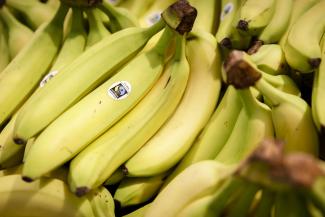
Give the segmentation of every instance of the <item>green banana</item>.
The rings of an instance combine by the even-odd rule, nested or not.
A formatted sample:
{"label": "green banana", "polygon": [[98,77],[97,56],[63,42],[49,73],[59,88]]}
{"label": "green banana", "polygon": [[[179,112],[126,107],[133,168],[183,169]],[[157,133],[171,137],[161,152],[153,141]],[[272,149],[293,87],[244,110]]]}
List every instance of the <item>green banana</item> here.
{"label": "green banana", "polygon": [[[262,71],[259,71],[262,73],[263,77],[265,80],[266,81],[274,87],[282,91],[290,94],[295,95],[299,97],[301,96],[301,93],[298,87],[291,77],[287,75],[282,74],[280,75],[270,75]],[[266,98],[264,98],[266,104],[270,106],[271,105],[269,102],[268,103]]]}
{"label": "green banana", "polygon": [[45,86],[32,97],[28,101],[17,118],[15,129],[14,137],[22,143],[37,134],[66,110],[74,104],[113,74],[119,68],[138,53],[144,46],[152,36],[162,29],[166,25],[162,19],[160,22],[148,29],[136,28],[130,28],[111,35],[90,48],[73,61],[72,63],[62,69],[59,74],[54,77],[49,84]]}
{"label": "green banana", "polygon": [[303,73],[309,73],[313,71],[318,68],[321,61],[321,54],[320,41],[324,32],[325,24],[324,14],[323,12],[325,8],[325,1],[320,1],[315,4],[309,9],[300,16],[292,26],[288,34],[287,41],[285,42],[284,49],[285,56],[288,63],[292,68],[297,70]]}
{"label": "green banana", "polygon": [[163,183],[163,179],[165,178],[167,174],[165,173],[163,174],[162,174],[150,177],[132,178],[127,178],[123,179],[117,188],[114,195],[114,199],[120,202],[122,208],[123,207],[134,205],[137,205],[146,202],[152,198],[154,198],[158,192]]}
{"label": "green banana", "polygon": [[[313,85],[312,88],[312,93],[311,106],[313,119],[316,126],[319,132],[324,132],[325,122],[325,112],[323,104],[323,101],[325,92],[324,87],[325,89],[325,61],[322,61],[319,67],[315,72]],[[323,43],[322,48],[322,58],[325,58],[325,37],[323,37],[322,42]]]}
{"label": "green banana", "polygon": [[293,0],[274,0],[275,7],[274,10],[273,15],[269,22],[259,35],[258,38],[260,40],[265,44],[277,43],[281,38],[281,37],[285,32],[289,24],[291,12],[292,10]]}
{"label": "green banana", "polygon": [[284,53],[282,50],[281,46],[277,44],[267,44],[261,46],[256,53],[252,54],[251,57],[252,61],[258,66],[258,68],[267,73],[272,75],[285,74],[286,70],[286,63]]}
{"label": "green banana", "polygon": [[189,2],[192,6],[196,8],[198,12],[198,15],[193,28],[213,34],[215,34],[216,30],[217,25],[218,27],[219,17],[216,15],[219,14],[220,6],[218,1],[212,0],[203,0],[205,1],[199,0],[189,0]]}
{"label": "green banana", "polygon": [[260,34],[263,29],[268,25],[274,13],[275,7],[275,0],[262,0],[258,1],[252,0],[247,0],[245,1],[244,1],[238,13],[239,13],[239,20],[237,24],[237,29],[238,29],[250,35],[256,36]]}
{"label": "green banana", "polygon": [[96,8],[85,9],[87,16],[87,17],[89,24],[89,32],[87,38],[87,42],[86,47],[88,48],[95,44],[110,34],[109,30],[106,28],[101,18],[101,16],[100,11]]}
{"label": "green banana", "polygon": [[67,6],[61,5],[55,15],[50,22],[43,25],[35,32],[32,40],[28,43],[2,72],[0,76],[0,102],[1,106],[0,111],[0,124],[1,124],[10,117],[27,98],[32,92],[41,78],[48,69],[51,63],[56,56],[62,42],[63,26],[63,21],[68,10]]}
{"label": "green banana", "polygon": [[290,30],[292,26],[301,15],[315,4],[319,2],[319,0],[294,0],[292,5],[291,14],[290,18],[289,23],[285,32],[282,36],[279,42],[279,43],[283,50],[287,39],[289,31]]}
{"label": "green banana", "polygon": [[[67,185],[62,180],[51,178],[43,178],[32,183],[26,183],[21,180],[21,175],[11,175],[0,177],[0,190],[1,194],[0,205],[0,212],[2,216],[13,216],[17,217],[32,216],[45,216],[52,217],[63,216],[70,217],[75,216],[91,217],[95,217],[90,202],[85,198],[78,198],[69,191]],[[16,209],[18,205],[20,209]]]}
{"label": "green banana", "polygon": [[[150,92],[146,95],[144,99],[138,103],[134,109],[130,111],[127,115],[114,126],[87,147],[72,160],[70,168],[70,186],[73,192],[82,192],[82,189],[89,190],[101,184],[120,166],[140,149],[158,130],[173,113],[180,101],[186,87],[189,74],[189,67],[185,55],[185,37],[177,36],[176,49],[176,53],[165,68],[163,75]],[[98,159],[98,161],[93,160],[90,164],[89,159]],[[104,153],[105,158],[102,157]]]}
{"label": "green banana", "polygon": [[0,74],[1,74],[4,68],[9,64],[10,60],[10,56],[8,44],[8,31],[3,22],[1,18],[0,20],[0,56]]}
{"label": "green banana", "polygon": [[[162,72],[165,59],[165,51],[174,35],[173,30],[166,26],[165,33],[161,39],[153,49],[138,56],[134,59],[117,73],[61,115],[44,130],[37,138],[28,155],[24,165],[23,174],[26,180],[32,180],[39,177],[43,174],[52,170],[66,162],[72,158],[85,147],[108,129],[132,108],[149,90],[157,80]],[[54,84],[52,81],[44,87]],[[132,76],[129,75],[132,71]],[[53,80],[58,77],[57,75]],[[35,164],[40,166],[34,166]]]}
{"label": "green banana", "polygon": [[138,26],[138,22],[136,17],[127,10],[126,10],[122,8],[118,8],[113,6],[106,1],[102,1],[102,3],[96,6],[109,17],[109,30],[113,33],[121,30],[126,28]]}
{"label": "green banana", "polygon": [[51,19],[55,13],[55,9],[44,4],[43,4],[37,0],[30,0],[26,1],[16,0],[6,0],[6,5],[16,10],[20,13],[21,13],[23,17],[28,25],[30,27],[34,30],[35,30],[44,23],[45,23],[51,20]]}
{"label": "green banana", "polygon": [[306,202],[304,197],[303,199],[300,195],[295,192],[280,192],[275,195],[274,210],[274,217],[306,217],[310,216],[308,213],[307,203]]}
{"label": "green banana", "polygon": [[254,210],[253,216],[256,217],[271,217],[272,209],[273,206],[275,193],[269,190],[264,188],[262,191],[262,195],[257,205]]}
{"label": "green banana", "polygon": [[0,15],[2,19],[5,23],[7,27],[8,31],[8,42],[9,50],[11,58],[12,59],[17,55],[22,48],[30,42],[32,37],[33,37],[33,31],[26,26],[21,23],[15,17],[6,6],[5,8],[5,6],[0,9]]}
{"label": "green banana", "polygon": [[[220,69],[221,65],[220,54],[216,49],[216,44],[215,40],[211,34],[197,31],[189,37],[187,45],[187,56],[190,66],[190,77],[183,97],[174,113],[168,120],[150,140],[133,156],[124,164],[128,172],[128,176],[151,176],[159,174],[168,170],[179,162],[188,150],[196,137],[206,124],[212,114],[217,102],[221,86]],[[204,97],[202,97],[202,90],[204,90]]]}
{"label": "green banana", "polygon": [[190,166],[183,171],[174,179],[158,194],[145,213],[145,217],[157,217],[161,216],[168,217],[174,217],[184,209],[188,204],[197,199],[205,196],[210,194],[219,188],[220,185],[222,184],[225,177],[229,176],[232,170],[231,167],[219,163],[213,160],[208,160],[196,163]]}
{"label": "green banana", "polygon": [[220,102],[217,107],[209,121],[196,140],[195,140],[190,149],[167,178],[164,183],[163,188],[173,179],[181,172],[190,165],[203,160],[211,160],[215,158],[219,152],[223,147],[231,133],[236,121],[242,107],[242,103],[239,96],[233,86],[228,86],[226,91]]}

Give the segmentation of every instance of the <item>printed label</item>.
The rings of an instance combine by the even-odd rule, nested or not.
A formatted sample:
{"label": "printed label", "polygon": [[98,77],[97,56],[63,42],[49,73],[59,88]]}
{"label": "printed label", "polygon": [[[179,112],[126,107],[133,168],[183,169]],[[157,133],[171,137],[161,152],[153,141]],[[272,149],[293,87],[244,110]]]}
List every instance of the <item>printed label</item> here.
{"label": "printed label", "polygon": [[161,11],[158,11],[153,13],[149,15],[148,14],[147,23],[149,26],[150,26],[156,23],[160,20],[161,16],[162,11],[161,13]]}
{"label": "printed label", "polygon": [[234,7],[233,3],[229,2],[230,3],[227,3],[224,7],[220,16],[220,18],[222,21],[225,17],[227,15],[232,12],[232,11]]}
{"label": "printed label", "polygon": [[116,100],[120,100],[126,98],[129,94],[131,91],[131,84],[126,81],[121,81],[119,82],[113,83],[110,87],[108,91],[108,93],[112,98]]}
{"label": "printed label", "polygon": [[42,79],[40,83],[40,87],[42,87],[52,79],[59,71],[57,70],[53,71],[52,71],[49,73]]}

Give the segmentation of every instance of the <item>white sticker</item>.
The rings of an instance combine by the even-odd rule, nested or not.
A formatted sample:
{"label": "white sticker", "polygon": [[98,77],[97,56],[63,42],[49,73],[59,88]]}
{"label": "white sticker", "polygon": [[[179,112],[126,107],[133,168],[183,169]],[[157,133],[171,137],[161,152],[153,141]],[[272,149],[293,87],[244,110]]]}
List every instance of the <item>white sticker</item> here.
{"label": "white sticker", "polygon": [[149,15],[148,16],[146,20],[148,25],[150,26],[156,23],[160,20],[161,16],[162,11],[161,13],[161,11],[157,11],[157,12],[152,13]]}
{"label": "white sticker", "polygon": [[47,74],[41,81],[40,83],[40,87],[42,87],[47,83],[57,74],[58,74],[59,71],[57,70],[53,71],[52,71]]}
{"label": "white sticker", "polygon": [[225,17],[227,15],[232,12],[232,11],[234,7],[233,3],[231,2],[230,2],[226,4],[223,9],[221,14],[220,18],[222,21]]}
{"label": "white sticker", "polygon": [[113,5],[117,5],[115,4],[119,3],[119,0],[109,0],[107,1]]}
{"label": "white sticker", "polygon": [[108,92],[109,96],[116,100],[120,100],[125,98],[130,94],[131,90],[131,84],[126,81],[119,81],[114,83],[109,87]]}

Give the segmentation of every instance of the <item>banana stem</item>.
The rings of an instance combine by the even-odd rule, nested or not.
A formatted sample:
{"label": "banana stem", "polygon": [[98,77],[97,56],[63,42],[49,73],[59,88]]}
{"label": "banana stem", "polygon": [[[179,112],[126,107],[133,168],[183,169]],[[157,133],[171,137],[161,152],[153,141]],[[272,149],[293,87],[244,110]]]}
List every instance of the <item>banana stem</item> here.
{"label": "banana stem", "polygon": [[52,18],[50,22],[52,23],[56,23],[57,25],[62,26],[64,25],[64,20],[68,11],[69,11],[69,7],[66,5],[61,3],[53,18]]}
{"label": "banana stem", "polygon": [[242,101],[244,108],[249,114],[253,114],[255,113],[257,109],[255,108],[259,107],[258,102],[254,95],[253,96],[252,92],[250,88],[247,88],[243,89],[237,89],[237,91]]}
{"label": "banana stem", "polygon": [[263,78],[256,82],[255,86],[262,94],[264,96],[269,100],[272,106],[276,106],[283,102],[287,101],[286,100],[285,94],[281,91],[274,87],[270,84]]}
{"label": "banana stem", "polygon": [[166,26],[162,35],[157,43],[153,49],[158,53],[161,55],[165,55],[166,54],[166,50],[169,46],[172,40],[175,36],[176,33],[170,27]]}

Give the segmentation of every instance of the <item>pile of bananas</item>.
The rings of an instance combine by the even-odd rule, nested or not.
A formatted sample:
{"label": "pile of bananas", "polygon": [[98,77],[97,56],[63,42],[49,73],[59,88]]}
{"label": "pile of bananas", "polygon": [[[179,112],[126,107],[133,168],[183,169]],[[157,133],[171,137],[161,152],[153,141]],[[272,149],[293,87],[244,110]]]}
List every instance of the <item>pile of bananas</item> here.
{"label": "pile of bananas", "polygon": [[321,145],[325,130],[325,38],[325,0],[85,0],[0,0],[0,217],[82,217],[111,217],[115,216],[138,217],[210,217],[221,216],[238,217],[251,216],[256,217],[325,216],[325,153]]}

